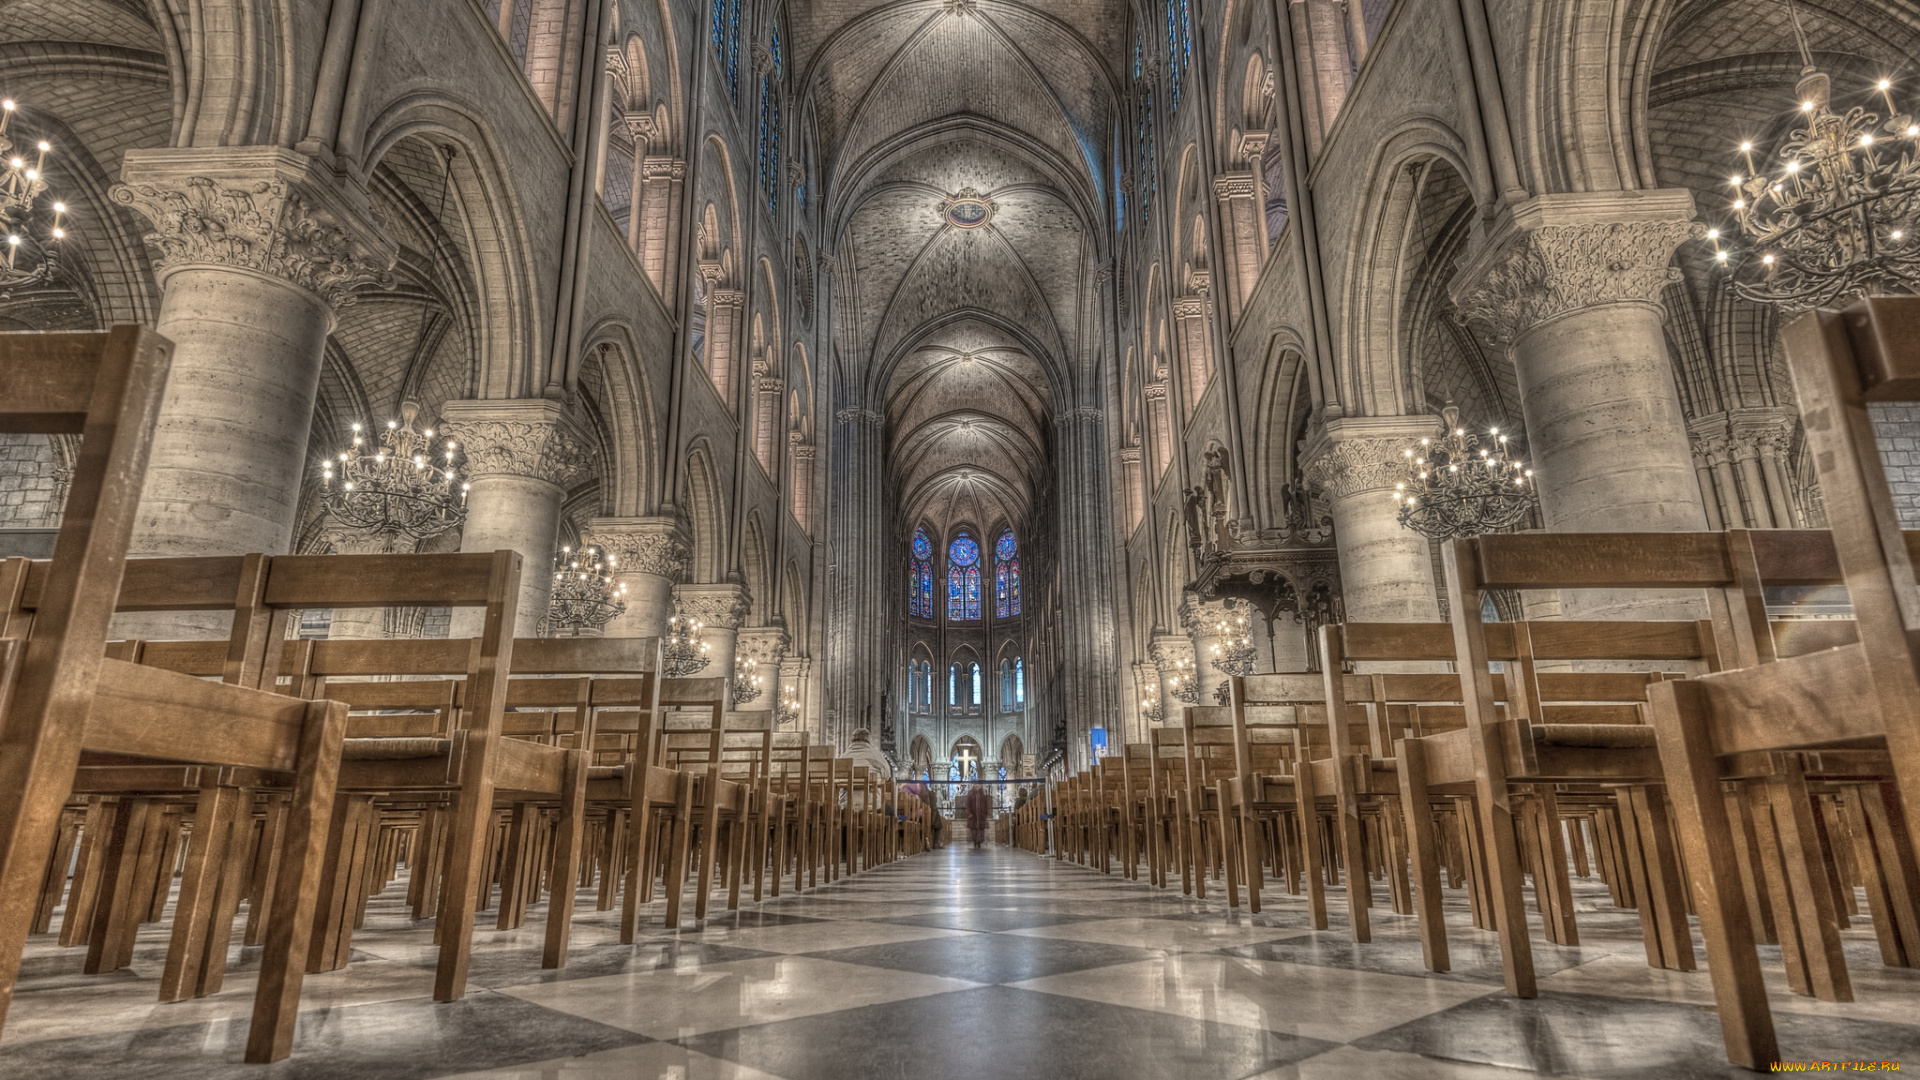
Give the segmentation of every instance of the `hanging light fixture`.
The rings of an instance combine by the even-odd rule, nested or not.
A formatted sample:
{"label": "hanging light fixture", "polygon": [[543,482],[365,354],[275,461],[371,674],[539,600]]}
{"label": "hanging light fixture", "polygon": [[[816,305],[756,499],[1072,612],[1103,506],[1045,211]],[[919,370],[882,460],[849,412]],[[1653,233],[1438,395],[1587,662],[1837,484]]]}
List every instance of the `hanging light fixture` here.
{"label": "hanging light fixture", "polygon": [[1236,612],[1231,619],[1223,618],[1217,621],[1215,629],[1218,640],[1211,645],[1212,667],[1229,677],[1251,675],[1256,652],[1249,633],[1249,621],[1243,612]]}
{"label": "hanging light fixture", "polygon": [[1164,719],[1165,713],[1163,704],[1157,692],[1149,691],[1148,695],[1143,697],[1140,703],[1142,716],[1148,723],[1159,723]]}
{"label": "hanging light fixture", "polygon": [[1731,175],[1733,230],[1709,229],[1716,265],[1729,269],[1733,291],[1748,300],[1782,306],[1792,311],[1839,305],[1845,298],[1875,293],[1920,291],[1920,246],[1913,233],[1920,207],[1920,122],[1895,106],[1892,79],[1879,77],[1870,89],[1884,107],[1884,115],[1858,105],[1836,114],[1831,105],[1831,79],[1815,67],[1796,6],[1785,0],[1803,65],[1797,88],[1798,122],[1770,157],[1748,139],[1737,145],[1744,168]]}
{"label": "hanging light fixture", "polygon": [[792,725],[800,719],[803,705],[797,687],[790,683],[782,685],[774,712],[774,721],[777,728]]}
{"label": "hanging light fixture", "polygon": [[1168,678],[1169,693],[1175,699],[1187,704],[1197,704],[1199,696],[1199,686],[1197,677],[1193,671],[1193,661],[1182,658],[1174,662],[1175,673]]}
{"label": "hanging light fixture", "polygon": [[670,618],[662,644],[663,655],[667,676],[677,678],[691,676],[706,668],[710,662],[710,645],[703,638],[703,623],[677,614]]}
{"label": "hanging light fixture", "polygon": [[757,661],[746,657],[736,656],[734,666],[732,699],[736,706],[743,706],[759,698],[763,692],[763,678],[757,671]]}
{"label": "hanging light fixture", "polygon": [[1432,539],[1443,540],[1507,531],[1522,523],[1535,505],[1536,493],[1532,470],[1510,455],[1509,437],[1495,427],[1488,430],[1486,443],[1461,423],[1458,409],[1450,402],[1441,410],[1446,432],[1437,439],[1423,438],[1419,446],[1402,452],[1408,477],[1396,485],[1394,497],[1399,506],[1398,521],[1404,526]]}
{"label": "hanging light fixture", "polygon": [[626,610],[626,587],[613,579],[615,560],[590,543],[577,550],[565,546],[555,561],[552,589],[545,622],[548,635],[578,636],[583,629],[598,632]]}
{"label": "hanging light fixture", "polygon": [[69,207],[57,198],[43,198],[50,191],[44,167],[53,147],[47,140],[36,140],[19,150],[8,131],[18,107],[12,99],[0,100],[0,164],[4,164],[4,172],[0,172],[0,227],[6,234],[5,264],[0,269],[0,298],[10,295],[13,290],[46,282],[57,273],[60,244],[66,237],[64,219]]}
{"label": "hanging light fixture", "polygon": [[337,524],[387,538],[397,550],[401,537],[415,544],[456,528],[464,522],[468,485],[459,479],[460,456],[457,442],[447,439],[436,445],[434,429],[415,431],[413,425],[419,406],[411,402],[403,404],[401,420],[389,420],[376,438],[357,421],[351,425],[351,444],[322,463],[322,504]]}

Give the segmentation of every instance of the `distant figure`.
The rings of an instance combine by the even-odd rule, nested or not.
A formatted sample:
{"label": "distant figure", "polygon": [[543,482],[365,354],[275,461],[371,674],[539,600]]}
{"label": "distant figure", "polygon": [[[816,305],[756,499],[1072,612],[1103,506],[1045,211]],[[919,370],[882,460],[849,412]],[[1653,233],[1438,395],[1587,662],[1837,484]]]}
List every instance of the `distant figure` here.
{"label": "distant figure", "polygon": [[944,826],[944,819],[940,812],[931,784],[919,785],[917,796],[926,807],[931,827],[931,846],[936,849],[942,847],[942,834]]}
{"label": "distant figure", "polygon": [[861,728],[851,733],[847,757],[857,765],[863,765],[869,768],[876,779],[883,782],[892,779],[893,772],[891,764],[871,743],[871,735],[867,729]]}
{"label": "distant figure", "polygon": [[989,798],[983,786],[975,785],[966,795],[964,803],[971,845],[978,849],[984,842],[991,808]]}

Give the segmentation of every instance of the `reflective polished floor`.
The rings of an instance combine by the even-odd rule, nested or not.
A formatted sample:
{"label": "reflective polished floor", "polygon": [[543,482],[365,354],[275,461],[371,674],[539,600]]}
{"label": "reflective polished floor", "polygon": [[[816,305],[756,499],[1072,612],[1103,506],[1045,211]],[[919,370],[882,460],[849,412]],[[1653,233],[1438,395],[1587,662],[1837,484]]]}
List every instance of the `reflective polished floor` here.
{"label": "reflective polished floor", "polygon": [[[969,849],[963,843],[671,932],[654,928],[638,946],[618,945],[616,913],[596,913],[586,892],[568,968],[541,972],[539,908],[523,930],[481,934],[464,1001],[431,1003],[431,927],[407,920],[395,886],[374,901],[348,968],[309,979],[293,1058],[269,1067],[240,1065],[253,982],[243,950],[222,994],[190,1003],[155,1004],[163,928],[146,929],[132,969],[113,976],[79,975],[80,952],[34,939],[0,1047],[3,1080],[212,1080],[233,1077],[377,1080],[452,1077],[498,1080],[785,1080],[1201,1077],[1318,1080],[1337,1078],[1492,1080],[1542,1074],[1597,1078],[1754,1076],[1724,1064],[1706,976],[1648,969],[1633,912],[1612,910],[1602,890],[1581,886],[1581,948],[1535,945],[1542,994],[1527,1002],[1503,994],[1491,935],[1468,928],[1462,894],[1448,893],[1454,972],[1426,974],[1411,919],[1378,912],[1371,945],[1353,946],[1338,915],[1329,932],[1309,931],[1303,902],[1269,891],[1263,914],[1230,913],[1215,894],[1205,902],[1008,848]],[[1839,1005],[1774,994],[1783,1052],[1798,1059],[1903,1061],[1920,1068],[1920,972],[1883,969],[1869,929],[1859,922],[1845,934],[1857,1001]]]}

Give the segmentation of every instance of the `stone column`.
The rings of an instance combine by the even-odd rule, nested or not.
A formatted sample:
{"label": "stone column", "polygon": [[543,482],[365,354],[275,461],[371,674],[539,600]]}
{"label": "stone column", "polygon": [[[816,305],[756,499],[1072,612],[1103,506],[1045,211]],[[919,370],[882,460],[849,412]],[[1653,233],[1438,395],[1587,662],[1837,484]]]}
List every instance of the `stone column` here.
{"label": "stone column", "polygon": [[1358,622],[1420,622],[1440,619],[1431,551],[1428,538],[1399,524],[1393,491],[1404,476],[1404,450],[1438,431],[1438,420],[1430,416],[1336,418],[1328,422],[1322,434],[1307,448],[1303,473],[1308,483],[1324,491],[1332,513],[1346,618]]}
{"label": "stone column", "polygon": [[[755,662],[755,673],[761,677],[760,695],[750,702],[736,707],[742,711],[773,713],[777,709],[783,674],[783,661],[791,645],[791,638],[781,622],[772,622],[765,625],[740,629],[736,641],[736,655]],[[882,717],[873,733],[876,748],[881,744],[881,727],[891,727],[894,717]]]}
{"label": "stone column", "polygon": [[154,440],[132,551],[135,555],[202,555],[287,552],[305,471],[305,456],[325,341],[337,307],[349,303],[354,286],[382,281],[396,258],[395,244],[369,226],[374,217],[363,192],[340,186],[305,156],[284,150],[252,147],[229,150],[137,150],[127,153],[123,183],[111,189],[110,199],[145,216],[155,228],[146,237],[164,293],[155,329],[176,343],[172,369]]}
{"label": "stone column", "polygon": [[[1184,672],[1187,677],[1195,673],[1192,641],[1184,635],[1157,632],[1151,639],[1148,651],[1157,672],[1160,698],[1163,710],[1162,724],[1179,725],[1182,715],[1180,711],[1189,704],[1174,696],[1174,678],[1181,676],[1180,661],[1185,660],[1189,665]],[[1188,679],[1182,678],[1183,685]]]}
{"label": "stone column", "polygon": [[1111,519],[1107,497],[1106,442],[1103,413],[1098,408],[1079,407],[1054,416],[1058,450],[1058,526],[1065,693],[1062,697],[1070,742],[1083,742],[1092,726],[1111,728],[1118,723],[1114,590],[1112,582]]}
{"label": "stone column", "polygon": [[1225,292],[1228,302],[1230,320],[1237,320],[1259,276],[1264,248],[1264,223],[1262,211],[1257,201],[1259,185],[1255,174],[1243,172],[1217,174],[1213,182],[1214,193],[1224,217],[1227,241],[1232,247],[1228,260],[1233,271],[1231,285]]}
{"label": "stone column", "polygon": [[1213,650],[1214,646],[1224,644],[1216,625],[1223,619],[1231,619],[1225,605],[1218,601],[1202,601],[1195,594],[1187,593],[1178,611],[1178,618],[1191,644],[1195,674],[1201,688],[1199,705],[1214,705],[1213,693],[1228,676],[1213,666],[1213,661],[1220,658]]}
{"label": "stone column", "polygon": [[1198,294],[1179,297],[1173,301],[1173,314],[1179,325],[1180,338],[1178,347],[1182,350],[1186,373],[1187,398],[1185,404],[1186,416],[1190,418],[1206,388],[1212,370],[1211,343],[1206,320],[1209,314],[1209,307],[1202,280]]}
{"label": "stone column", "polygon": [[660,291],[666,310],[673,311],[678,290],[685,286],[677,277],[681,194],[686,174],[686,163],[682,159],[665,156],[645,156],[641,161],[636,185],[643,210],[638,230],[641,263]]}
{"label": "stone column", "polygon": [[[274,147],[132,150],[109,199],[144,216],[154,229],[145,236],[163,292],[155,330],[175,343],[171,372],[158,421],[130,550],[137,557],[288,552],[306,470],[306,454],[325,342],[338,307],[352,302],[351,289],[385,281],[398,251],[379,230],[364,192],[340,182],[305,155]],[[138,631],[151,637],[224,635],[225,616],[145,616]]]}
{"label": "stone column", "polygon": [[[550,596],[555,542],[564,487],[590,463],[589,443],[564,417],[560,404],[546,399],[453,401],[442,406],[441,431],[458,442],[465,457],[468,508],[459,550],[466,552],[492,552],[506,547],[522,555],[521,586],[515,633],[523,637],[534,636]],[[460,608],[453,611],[451,637],[477,636],[485,615],[480,608]]]}
{"label": "stone column", "polygon": [[664,517],[598,518],[589,521],[583,541],[593,543],[614,560],[614,580],[627,588],[627,609],[605,626],[605,637],[657,637],[663,635],[674,608],[673,587],[685,574],[692,548],[684,528],[676,517]]}
{"label": "stone column", "polygon": [[[1678,244],[1703,234],[1688,190],[1665,190],[1607,195],[1548,195],[1530,200],[1504,213],[1450,287],[1461,310],[1507,344],[1517,374],[1531,457],[1546,525],[1552,531],[1688,531],[1705,529],[1706,519],[1664,333],[1661,293],[1680,273],[1670,262]],[[1681,617],[1698,609],[1698,600],[1677,596],[1589,594],[1566,598],[1569,617]]]}
{"label": "stone column", "polygon": [[738,325],[744,304],[744,293],[740,290],[709,285],[707,296],[708,311],[704,338],[704,357],[708,374],[730,411],[735,407]]}
{"label": "stone column", "polygon": [[885,575],[894,571],[886,565],[884,508],[889,497],[885,469],[885,415],[877,410],[851,407],[837,411],[835,467],[829,476],[833,486],[826,526],[835,562],[829,566],[828,659],[825,716],[828,737],[837,740],[866,723],[869,708],[878,709],[882,688],[887,685],[888,656],[883,638]]}
{"label": "stone column", "polygon": [[814,535],[815,463],[815,446],[803,441],[800,431],[791,431],[788,436],[790,477],[790,509],[795,519],[809,536]]}
{"label": "stone column", "polygon": [[674,587],[674,595],[679,613],[703,624],[704,639],[710,646],[708,667],[697,673],[695,677],[732,677],[738,635],[745,618],[752,608],[752,598],[744,584],[731,582],[710,584],[685,584]]}
{"label": "stone column", "polygon": [[[324,534],[334,554],[349,555],[384,554],[410,554],[417,550],[418,545],[407,539],[356,528],[330,527]],[[343,639],[379,639],[388,637],[388,608],[337,608],[332,611],[327,637],[332,640]]]}

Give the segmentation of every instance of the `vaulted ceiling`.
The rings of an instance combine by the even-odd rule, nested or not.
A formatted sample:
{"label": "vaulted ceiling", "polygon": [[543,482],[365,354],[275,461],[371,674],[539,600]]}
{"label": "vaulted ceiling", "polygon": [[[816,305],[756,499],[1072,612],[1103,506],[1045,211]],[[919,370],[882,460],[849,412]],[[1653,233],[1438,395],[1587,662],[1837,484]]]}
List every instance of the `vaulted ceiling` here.
{"label": "vaulted ceiling", "polygon": [[1026,532],[1047,525],[1036,516],[1052,485],[1052,415],[1074,405],[1100,341],[1095,273],[1110,256],[1101,226],[1109,219],[1119,79],[1125,55],[1126,0],[913,0],[796,5],[792,32],[816,131],[827,228],[839,266],[836,335],[843,383],[888,417],[889,470],[897,496],[900,533],[925,522],[942,535],[965,523],[984,533],[1006,522]]}

